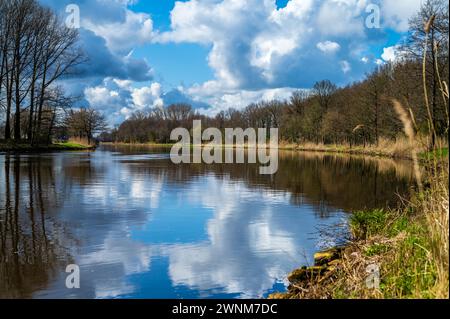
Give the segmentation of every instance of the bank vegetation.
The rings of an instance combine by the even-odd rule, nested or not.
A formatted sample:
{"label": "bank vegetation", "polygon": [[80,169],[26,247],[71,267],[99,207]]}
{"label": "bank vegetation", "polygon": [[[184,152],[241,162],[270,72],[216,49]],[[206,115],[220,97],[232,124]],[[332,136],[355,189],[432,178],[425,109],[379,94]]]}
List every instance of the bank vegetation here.
{"label": "bank vegetation", "polygon": [[[332,248],[316,254],[314,266],[306,266],[292,272],[288,277],[290,284],[288,292],[284,294],[273,294],[270,298],[294,299],[315,298],[430,298],[449,299],[449,171],[448,150],[443,152],[445,141],[439,141],[439,127],[433,116],[433,102],[430,102],[429,85],[428,55],[434,50],[433,56],[437,56],[438,45],[435,41],[433,31],[438,25],[440,10],[445,5],[441,1],[427,1],[415,21],[423,21],[422,30],[424,37],[422,50],[423,60],[422,66],[423,100],[422,107],[426,113],[425,124],[428,129],[427,136],[418,134],[415,119],[411,110],[397,99],[392,99],[393,109],[403,128],[413,160],[417,186],[409,199],[403,199],[403,207],[395,210],[385,210],[381,209],[356,212],[350,218],[349,226],[351,237],[346,246]],[[437,76],[430,81],[437,83],[443,104],[448,111],[449,94],[447,82],[438,76],[441,71],[435,62],[435,69],[431,72]],[[425,145],[431,150],[424,154],[418,154],[421,145]],[[448,131],[448,122],[444,122],[443,132]],[[421,156],[424,165],[418,164]],[[433,47],[428,47],[429,42],[434,43]]]}

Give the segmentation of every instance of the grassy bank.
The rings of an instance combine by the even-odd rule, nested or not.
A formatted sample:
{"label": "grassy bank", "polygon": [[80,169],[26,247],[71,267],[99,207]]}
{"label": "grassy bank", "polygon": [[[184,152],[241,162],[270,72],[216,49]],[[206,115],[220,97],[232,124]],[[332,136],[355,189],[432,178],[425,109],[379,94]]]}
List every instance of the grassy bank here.
{"label": "grassy bank", "polygon": [[[328,153],[334,153],[360,155],[379,157],[384,157],[396,159],[411,159],[411,148],[409,142],[404,138],[394,140],[380,139],[378,145],[366,145],[334,144],[308,143],[299,143],[299,144],[280,141],[279,146],[279,150],[289,150],[315,152]],[[167,143],[162,144],[154,143],[101,143],[105,145],[126,146],[170,147],[171,147],[175,144]],[[427,152],[426,147],[419,147],[417,151],[418,151],[421,159],[429,159],[434,154]],[[448,148],[446,146],[439,151],[440,157],[448,157]],[[224,147],[242,148],[243,147],[248,148],[248,145],[243,146],[235,145],[229,146],[225,145]],[[443,141],[441,145],[446,145]]]}
{"label": "grassy bank", "polygon": [[[351,216],[349,224],[352,236],[350,243],[345,247],[339,247],[329,251],[316,254],[314,267],[305,267],[294,271],[288,278],[291,283],[287,294],[274,294],[271,298],[384,298],[394,299],[415,298],[449,298],[449,176],[448,141],[439,140],[432,128],[429,137],[416,136],[412,119],[400,102],[393,100],[394,109],[402,123],[407,137],[405,152],[411,152],[417,185],[417,189],[409,200],[404,200],[404,208],[394,211],[377,210],[373,211],[356,212]],[[426,151],[434,136],[436,144],[433,152]],[[386,148],[392,153],[397,147]],[[428,127],[433,128],[431,116]],[[423,169],[419,166],[419,159],[422,163]]]}
{"label": "grassy bank", "polygon": [[[394,141],[381,138],[378,145],[372,144],[366,145],[332,144],[302,143],[297,145],[287,144],[284,146],[283,143],[279,144],[283,147],[288,147],[294,149],[304,151],[324,152],[329,153],[338,153],[362,155],[381,157],[385,157],[397,159],[412,159],[411,153],[412,155],[410,144],[406,138],[401,138]],[[421,143],[415,146],[417,147],[416,153],[417,151],[422,159],[429,158],[432,154],[425,148],[426,143]],[[445,146],[439,151],[442,157],[448,157],[448,147],[444,141],[440,141],[440,144]]]}
{"label": "grassy bank", "polygon": [[116,142],[102,142],[101,145],[118,146],[130,146],[149,147],[171,147],[176,144],[170,143],[155,143],[151,142],[145,143],[134,143]]}
{"label": "grassy bank", "polygon": [[36,145],[32,146],[28,144],[22,143],[0,143],[0,152],[12,152],[23,153],[41,152],[62,151],[82,151],[94,149],[95,147],[83,145],[71,142],[63,143],[56,143],[48,145]]}
{"label": "grassy bank", "polygon": [[[287,294],[277,294],[270,296],[275,299],[334,298],[449,298],[449,214],[448,171],[448,160],[442,160],[438,169],[434,168],[423,191],[415,193],[402,210],[392,211],[379,210],[354,213],[349,221],[352,238],[348,246],[315,255],[315,267],[298,269],[288,276],[291,284]],[[379,287],[372,287],[365,282],[369,276],[368,270],[375,266],[379,268]]]}

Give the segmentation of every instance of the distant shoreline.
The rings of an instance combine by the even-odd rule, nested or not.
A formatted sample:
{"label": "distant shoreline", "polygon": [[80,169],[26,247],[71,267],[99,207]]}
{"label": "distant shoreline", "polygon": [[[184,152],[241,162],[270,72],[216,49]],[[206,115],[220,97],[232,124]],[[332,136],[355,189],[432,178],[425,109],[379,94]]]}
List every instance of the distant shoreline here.
{"label": "distant shoreline", "polygon": [[[278,150],[311,152],[337,154],[361,155],[364,156],[388,158],[399,160],[412,160],[411,155],[411,151],[408,147],[398,148],[371,145],[369,146],[353,146],[341,144],[329,144],[331,145],[309,143],[305,144],[298,144],[286,143],[280,142]],[[111,142],[106,142],[99,145],[126,146],[156,147],[169,148],[176,144],[164,143],[166,144],[150,143],[125,143],[121,142],[117,143]],[[235,145],[232,146],[222,145],[223,148],[244,148],[249,149],[248,145],[243,146]],[[439,152],[441,152],[440,156],[444,157],[448,156],[448,148],[444,148]],[[427,158],[429,154],[424,151],[420,155],[421,158]]]}
{"label": "distant shoreline", "polygon": [[65,151],[86,151],[95,150],[97,146],[85,146],[80,144],[72,143],[56,143],[48,145],[38,145],[32,146],[28,144],[1,143],[0,144],[0,152],[13,153],[40,153],[44,152]]}

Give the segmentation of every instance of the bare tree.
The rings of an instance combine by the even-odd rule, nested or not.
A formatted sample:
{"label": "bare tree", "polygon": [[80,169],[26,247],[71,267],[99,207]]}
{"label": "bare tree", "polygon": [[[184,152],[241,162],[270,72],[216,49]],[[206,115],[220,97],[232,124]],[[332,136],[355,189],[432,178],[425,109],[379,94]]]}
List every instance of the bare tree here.
{"label": "bare tree", "polygon": [[108,126],[104,116],[96,110],[88,108],[89,109],[72,110],[68,112],[65,122],[65,126],[66,126],[71,136],[79,138],[86,138],[90,145],[96,133],[100,133],[106,130]]}
{"label": "bare tree", "polygon": [[[11,132],[14,132],[14,141],[20,141],[25,135],[31,144],[42,141],[50,141],[48,133],[42,126],[44,112],[48,112],[48,104],[46,100],[53,95],[57,80],[72,73],[75,66],[84,61],[83,56],[77,45],[78,30],[67,28],[53,12],[43,7],[35,0],[10,0],[0,2],[0,100],[5,121],[4,132],[5,139],[11,139]],[[27,120],[23,121],[22,116],[26,112]],[[26,122],[26,127],[22,124]]]}
{"label": "bare tree", "polygon": [[325,80],[318,82],[314,85],[313,90],[313,94],[318,98],[320,105],[324,111],[327,111],[334,93],[337,91],[337,86],[330,81],[328,80]]}

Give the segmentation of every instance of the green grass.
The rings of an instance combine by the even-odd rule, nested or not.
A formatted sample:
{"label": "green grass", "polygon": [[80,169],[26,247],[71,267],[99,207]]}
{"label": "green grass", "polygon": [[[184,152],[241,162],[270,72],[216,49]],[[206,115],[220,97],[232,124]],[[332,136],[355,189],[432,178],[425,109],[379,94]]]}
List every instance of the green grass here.
{"label": "green grass", "polygon": [[[383,262],[381,270],[382,276],[381,280],[380,291],[384,298],[433,298],[434,294],[432,290],[437,278],[437,270],[435,262],[431,257],[432,245],[430,241],[430,234],[423,216],[413,214],[406,210],[402,214],[380,210],[357,212],[350,217],[350,228],[356,240],[376,241],[371,244],[363,245],[363,255],[367,257],[381,256]],[[383,242],[377,242],[381,238]]]}
{"label": "green grass", "polygon": [[4,143],[0,143],[0,151],[7,152],[25,152],[23,153],[32,152],[36,152],[59,151],[73,151],[88,150],[93,148],[79,144],[67,142],[63,143],[56,143],[48,145],[37,145],[31,146],[30,144],[22,143],[2,142]]}
{"label": "green grass", "polygon": [[385,264],[384,271],[382,291],[386,298],[395,298],[396,296],[413,297],[419,296],[422,298],[428,298],[432,297],[431,287],[433,287],[437,277],[437,270],[433,260],[430,260],[430,253],[431,249],[427,230],[422,223],[417,222],[410,224],[405,233],[405,237],[399,241],[396,246],[394,258],[390,264]]}
{"label": "green grass", "polygon": [[354,237],[358,239],[366,239],[377,234],[381,233],[386,227],[386,222],[388,218],[387,212],[383,210],[374,210],[372,211],[360,211],[353,214],[350,219],[350,227]]}
{"label": "green grass", "polygon": [[157,143],[153,142],[143,143],[135,143],[117,142],[118,143],[112,142],[103,142],[100,144],[104,145],[123,146],[137,146],[156,147],[163,147],[161,148],[168,147],[172,147],[176,144],[174,143]]}
{"label": "green grass", "polygon": [[364,254],[368,257],[371,257],[384,254],[390,250],[390,248],[388,245],[384,244],[374,244],[370,246],[365,248]]}
{"label": "green grass", "polygon": [[444,148],[434,151],[420,153],[419,156],[420,159],[425,160],[441,159],[448,158],[449,154],[449,149],[447,148]]}
{"label": "green grass", "polygon": [[56,143],[52,145],[53,147],[65,149],[83,150],[90,149],[91,147],[71,142],[65,142],[63,143]]}

